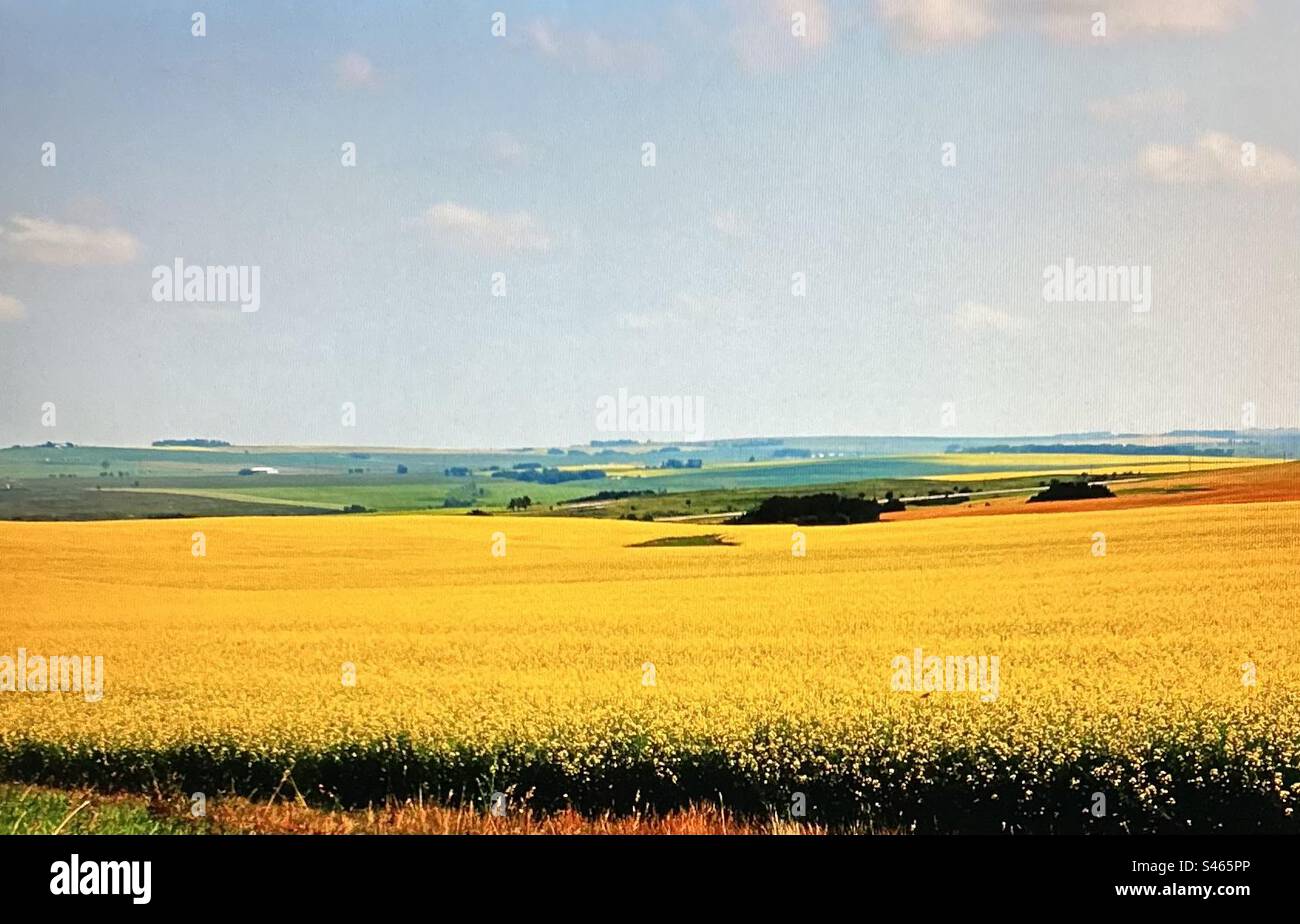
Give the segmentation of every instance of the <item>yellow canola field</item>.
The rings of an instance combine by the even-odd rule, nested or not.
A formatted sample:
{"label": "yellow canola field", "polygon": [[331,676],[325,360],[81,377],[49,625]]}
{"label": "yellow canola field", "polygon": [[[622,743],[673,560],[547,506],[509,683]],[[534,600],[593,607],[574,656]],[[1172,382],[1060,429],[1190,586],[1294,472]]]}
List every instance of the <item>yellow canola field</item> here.
{"label": "yellow canola field", "polygon": [[[569,795],[608,785],[601,763],[618,752],[662,787],[687,786],[675,754],[718,753],[720,779],[766,793],[805,780],[907,822],[906,786],[928,754],[989,752],[980,785],[1013,787],[1027,806],[1040,796],[1009,770],[1027,759],[1060,788],[1081,754],[1136,754],[1157,739],[1173,748],[1186,728],[1189,754],[1170,759],[1173,776],[1196,771],[1204,746],[1226,749],[1227,773],[1249,776],[1251,811],[1289,820],[1300,740],[1299,503],[1278,503],[949,519],[802,530],[807,554],[792,555],[792,527],[714,527],[535,517],[290,517],[87,523],[0,523],[0,655],[102,655],[106,680],[103,700],[91,704],[75,694],[0,692],[0,762],[43,748],[155,754],[191,744],[286,768],[303,755],[401,736],[429,749],[467,749],[501,768],[553,766]],[[896,657],[922,655],[998,657],[996,697],[946,690],[899,692]],[[631,542],[720,531],[739,545],[629,548]],[[1160,775],[1133,785],[1106,758],[1088,772],[1134,788],[1133,799],[1162,799]],[[893,787],[881,764],[910,766]],[[437,780],[451,779],[453,758],[438,758]],[[206,556],[191,554],[201,532]]]}
{"label": "yellow canola field", "polygon": [[1092,474],[1133,473],[1150,475],[1221,470],[1282,463],[1284,459],[1235,457],[1072,454],[953,453],[940,456],[921,457],[923,461],[941,464],[968,466],[997,466],[1016,465],[1029,467],[923,476],[917,477],[936,482],[966,483],[1009,478],[1042,477],[1068,477],[1084,473]]}
{"label": "yellow canola field", "polygon": [[1072,453],[1015,453],[995,452],[991,453],[961,452],[909,457],[918,460],[937,462],[957,466],[994,466],[1014,463],[1020,466],[1041,467],[1045,468],[1078,466],[1124,470],[1147,465],[1181,464],[1213,468],[1225,468],[1283,463],[1283,459],[1275,458],[1232,456],[1184,455]]}
{"label": "yellow canola field", "polygon": [[[946,467],[982,468],[990,470],[933,475],[909,475],[905,477],[958,483],[1010,478],[1121,472],[1160,474],[1218,470],[1281,463],[1284,459],[1225,456],[1195,456],[1074,453],[985,453],[963,452],[913,456],[879,457]],[[613,477],[657,478],[684,474],[682,469],[648,468],[629,463],[607,465],[598,462],[582,465],[561,465],[564,470],[595,468],[607,471]],[[829,459],[780,459],[749,462],[705,462],[707,471],[714,473],[769,468],[825,465]]]}

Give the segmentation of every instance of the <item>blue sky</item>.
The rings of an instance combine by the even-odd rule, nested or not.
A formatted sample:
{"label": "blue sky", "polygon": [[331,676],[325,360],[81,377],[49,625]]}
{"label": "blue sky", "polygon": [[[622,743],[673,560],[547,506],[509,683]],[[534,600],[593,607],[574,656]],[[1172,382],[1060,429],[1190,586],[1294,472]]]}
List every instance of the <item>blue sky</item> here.
{"label": "blue sky", "polygon": [[[790,0],[708,3],[18,3],[0,0],[0,442],[139,443],[166,436],[214,436],[238,442],[440,446],[549,445],[595,438],[595,402],[614,393],[699,396],[705,436],[864,434],[1002,435],[1239,426],[1248,401],[1260,426],[1300,426],[1300,167],[1300,7],[1282,0],[1066,0],[1038,5],[986,0]],[[154,302],[151,271],[180,257],[188,264],[260,266],[261,307]],[[1065,262],[1151,266],[1153,307],[1043,301],[1043,270]],[[1092,35],[1094,9],[1107,10],[1106,35]],[[341,427],[341,403],[356,405],[356,427]],[[205,12],[206,36],[190,34],[194,9]],[[356,143],[356,167],[341,165],[342,143]],[[57,427],[42,427],[43,403],[57,405]],[[493,12],[506,13],[506,36],[491,35]],[[506,297],[492,296],[492,273],[505,273]],[[794,272],[806,273],[806,296],[791,295]],[[44,142],[56,143],[56,165],[41,165]],[[656,165],[642,166],[642,143],[655,143]]]}

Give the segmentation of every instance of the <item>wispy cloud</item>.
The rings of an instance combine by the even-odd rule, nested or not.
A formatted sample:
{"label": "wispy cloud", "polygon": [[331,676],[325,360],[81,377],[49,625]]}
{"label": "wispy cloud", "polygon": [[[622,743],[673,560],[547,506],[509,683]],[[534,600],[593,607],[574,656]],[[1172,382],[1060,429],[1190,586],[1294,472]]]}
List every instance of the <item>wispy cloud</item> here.
{"label": "wispy cloud", "polygon": [[1090,100],[1087,105],[1090,116],[1098,122],[1113,122],[1179,112],[1185,107],[1187,100],[1186,94],[1180,90],[1168,89],[1157,89],[1137,92],[1120,96]]}
{"label": "wispy cloud", "polygon": [[1094,12],[1106,13],[1106,38],[1120,40],[1141,37],[1191,35],[1230,31],[1255,10],[1255,0],[1130,0],[1101,9],[1095,0],[1056,0],[1050,3],[1010,3],[1003,0],[876,0],[879,14],[905,47],[926,50],[974,42],[1008,30],[1034,32],[1065,44],[1092,41],[1091,25]]}
{"label": "wispy cloud", "polygon": [[537,19],[528,24],[525,30],[525,42],[539,57],[580,70],[608,73],[626,73],[658,78],[663,73],[664,59],[662,50],[654,43],[638,39],[623,39],[606,36],[592,29],[566,30],[549,20]]}
{"label": "wispy cloud", "polygon": [[335,68],[338,83],[340,87],[365,89],[376,88],[379,84],[379,79],[376,71],[372,63],[369,59],[357,52],[349,52],[338,59]]}
{"label": "wispy cloud", "polygon": [[710,217],[710,222],[714,230],[727,237],[734,238],[742,238],[750,235],[750,229],[747,222],[736,212],[731,210],[721,210],[713,213]]}
{"label": "wispy cloud", "polygon": [[529,160],[529,153],[523,143],[514,136],[506,132],[498,132],[493,134],[486,139],[485,148],[487,159],[495,166],[512,168],[526,165]]}
{"label": "wispy cloud", "polygon": [[695,318],[724,316],[740,306],[739,294],[731,291],[725,294],[701,293],[684,291],[676,293],[673,300],[674,310]]}
{"label": "wispy cloud", "polygon": [[1148,144],[1141,153],[1140,164],[1144,173],[1155,182],[1165,184],[1202,185],[1217,183],[1236,183],[1249,186],[1292,184],[1300,178],[1300,168],[1285,152],[1263,145],[1251,145],[1222,132],[1207,132],[1190,145]]}
{"label": "wispy cloud", "polygon": [[0,321],[21,319],[25,314],[25,307],[18,299],[12,296],[0,293]]}
{"label": "wispy cloud", "polygon": [[664,305],[645,311],[628,311],[618,315],[617,322],[620,327],[632,330],[646,330],[669,327],[679,328],[698,332],[700,325],[721,321],[728,324],[742,323],[747,315],[744,298],[735,290],[723,294],[689,291],[681,291],[674,294]]}
{"label": "wispy cloud", "polygon": [[62,224],[51,220],[14,214],[6,227],[0,227],[0,246],[7,257],[27,262],[66,266],[123,264],[135,259],[139,249],[139,241],[128,232],[114,228],[96,229],[74,224]]}
{"label": "wispy cloud", "polygon": [[983,0],[878,0],[879,14],[895,31],[905,46],[917,48],[926,48],[965,43],[981,39],[997,30],[999,25]]}
{"label": "wispy cloud", "polygon": [[[1116,6],[1110,15],[1110,23],[1116,27],[1118,36],[1164,33],[1179,34],[1215,33],[1231,30],[1255,10],[1255,0],[1130,0],[1125,5]],[[1095,0],[1073,0],[1078,14],[1088,17],[1096,5]]]}
{"label": "wispy cloud", "polygon": [[618,325],[625,329],[642,331],[659,328],[672,323],[676,320],[672,314],[648,312],[643,313],[635,312],[625,312],[618,316]]}
{"label": "wispy cloud", "polygon": [[994,308],[982,303],[968,302],[960,306],[953,314],[953,321],[956,326],[966,331],[992,330],[1004,333],[1010,333],[1024,329],[1027,325],[1025,319],[1014,316],[1001,309]]}
{"label": "wispy cloud", "polygon": [[730,43],[742,67],[751,72],[778,71],[788,70],[827,45],[831,35],[831,17],[824,0],[730,0],[735,22],[730,38]]}
{"label": "wispy cloud", "polygon": [[541,252],[551,249],[552,239],[529,212],[523,211],[508,213],[491,213],[453,202],[443,202],[430,207],[423,215],[420,222],[440,243],[478,251],[494,253],[529,251]]}

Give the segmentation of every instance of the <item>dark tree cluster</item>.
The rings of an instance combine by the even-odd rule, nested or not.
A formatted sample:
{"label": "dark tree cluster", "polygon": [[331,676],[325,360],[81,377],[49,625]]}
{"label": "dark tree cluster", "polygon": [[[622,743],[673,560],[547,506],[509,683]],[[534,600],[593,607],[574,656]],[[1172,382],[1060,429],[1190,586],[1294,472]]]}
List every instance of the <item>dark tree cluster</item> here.
{"label": "dark tree cluster", "polygon": [[[788,523],[805,526],[820,525],[842,525],[877,522],[885,509],[877,500],[845,496],[835,493],[819,493],[799,496],[774,496],[766,499],[758,507],[734,521],[743,524]],[[890,500],[890,509],[902,509],[901,502]]]}
{"label": "dark tree cluster", "polygon": [[215,439],[195,438],[187,439],[163,439],[153,441],[151,445],[157,447],[199,447],[208,448],[227,447],[231,445],[229,442]]}
{"label": "dark tree cluster", "polygon": [[1046,489],[1028,499],[1028,503],[1051,501],[1076,500],[1114,497],[1113,492],[1103,483],[1097,482],[1091,483],[1084,479],[1072,481],[1060,481],[1056,479],[1052,479]]}
{"label": "dark tree cluster", "polygon": [[597,493],[560,501],[561,506],[597,501],[605,501],[642,496],[653,496],[658,493],[654,490],[646,489],[644,490],[603,490]]}
{"label": "dark tree cluster", "polygon": [[576,471],[567,471],[554,468],[544,468],[542,469],[507,470],[499,470],[493,473],[491,477],[531,483],[548,484],[557,484],[570,481],[602,479],[606,477],[606,473],[602,470],[592,469]]}

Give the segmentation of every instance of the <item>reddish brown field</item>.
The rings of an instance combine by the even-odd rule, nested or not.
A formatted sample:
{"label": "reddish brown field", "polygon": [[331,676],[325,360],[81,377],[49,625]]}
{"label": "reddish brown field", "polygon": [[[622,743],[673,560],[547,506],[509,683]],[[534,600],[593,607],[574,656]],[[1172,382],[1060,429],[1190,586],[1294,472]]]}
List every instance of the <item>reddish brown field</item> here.
{"label": "reddish brown field", "polygon": [[1276,464],[1163,476],[1144,481],[1118,482],[1111,486],[1117,497],[1093,500],[1028,503],[1023,495],[974,499],[968,504],[930,507],[912,507],[900,513],[885,515],[882,519],[892,521],[938,518],[943,517],[1101,510],[1118,510],[1142,507],[1289,501],[1300,500],[1300,461]]}

